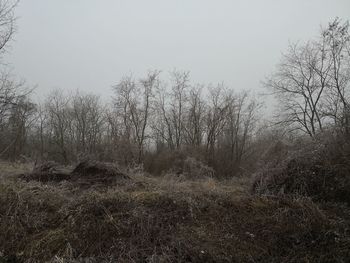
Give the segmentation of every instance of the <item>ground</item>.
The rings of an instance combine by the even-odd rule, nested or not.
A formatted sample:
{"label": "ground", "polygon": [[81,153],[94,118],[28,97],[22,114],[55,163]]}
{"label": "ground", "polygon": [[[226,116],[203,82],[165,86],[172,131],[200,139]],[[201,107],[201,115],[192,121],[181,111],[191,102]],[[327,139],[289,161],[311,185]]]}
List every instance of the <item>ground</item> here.
{"label": "ground", "polygon": [[279,196],[259,196],[251,194],[251,179],[236,179],[221,181],[210,178],[192,180],[179,176],[154,177],[139,171],[128,171],[128,179],[112,185],[82,187],[77,184],[65,181],[57,182],[48,182],[26,181],[17,176],[32,170],[31,165],[0,163],[0,262],[346,262],[350,257],[350,213],[348,205],[337,203],[316,203],[305,197],[294,198]]}

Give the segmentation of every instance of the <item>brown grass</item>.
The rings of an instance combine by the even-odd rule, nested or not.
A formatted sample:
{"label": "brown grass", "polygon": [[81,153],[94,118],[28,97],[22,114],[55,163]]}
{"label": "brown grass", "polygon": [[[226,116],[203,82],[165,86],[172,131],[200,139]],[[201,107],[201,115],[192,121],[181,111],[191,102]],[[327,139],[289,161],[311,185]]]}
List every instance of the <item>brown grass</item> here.
{"label": "brown grass", "polygon": [[12,162],[0,161],[0,179],[4,178],[5,177],[10,177],[14,175],[16,175],[27,172],[33,169],[34,165],[35,164],[29,163],[20,163]]}
{"label": "brown grass", "polygon": [[131,174],[128,183],[104,189],[77,189],[65,183],[45,184],[38,182],[25,182],[11,177],[0,180],[0,254],[3,262],[64,262],[345,262],[350,256],[350,213],[348,207],[332,204],[317,204],[306,198],[295,199],[280,197],[265,197],[251,196],[247,193],[249,188],[249,181],[242,179],[231,180],[223,182],[214,179],[190,180],[178,178],[159,178],[148,176],[140,172]]}

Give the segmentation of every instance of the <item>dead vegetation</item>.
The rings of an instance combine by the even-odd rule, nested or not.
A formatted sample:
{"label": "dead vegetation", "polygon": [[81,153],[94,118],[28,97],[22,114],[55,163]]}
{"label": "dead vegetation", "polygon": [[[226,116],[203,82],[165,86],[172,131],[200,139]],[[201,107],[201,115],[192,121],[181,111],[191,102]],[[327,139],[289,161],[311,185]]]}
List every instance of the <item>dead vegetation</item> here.
{"label": "dead vegetation", "polygon": [[[0,203],[0,250],[5,260],[16,262],[150,262],[342,262],[350,257],[349,248],[350,244],[349,221],[343,220],[350,215],[348,207],[332,205],[318,205],[307,199],[248,197],[217,189],[210,192],[203,182],[197,184],[197,191],[179,191],[180,187],[175,181],[166,187],[156,179],[152,178],[145,181],[144,186],[128,191],[123,187],[102,191],[90,190],[73,193],[62,186],[46,185],[35,182],[30,183],[7,181],[0,182]],[[220,183],[214,182],[216,188],[221,188]],[[172,184],[174,191],[170,190]]]}
{"label": "dead vegetation", "polygon": [[[192,180],[180,180],[176,177],[159,177],[147,176],[141,171],[131,173],[125,183],[108,188],[79,188],[75,191],[61,183],[16,180],[12,177],[0,181],[0,247],[1,257],[4,262],[345,262],[350,256],[350,212],[347,206],[334,203],[315,203],[307,198],[292,198],[287,196],[273,197],[250,196],[248,192],[249,180],[243,178],[234,180],[220,181],[211,178]],[[101,166],[97,173],[96,164],[79,164],[71,174],[90,176],[103,173],[110,174],[111,170],[105,171],[105,166]]]}
{"label": "dead vegetation", "polygon": [[27,181],[31,181],[33,180],[41,182],[60,182],[65,180],[69,180],[70,177],[69,170],[55,162],[51,161],[49,162],[45,162],[35,166],[31,172],[24,173],[24,174],[20,176],[23,179]]}
{"label": "dead vegetation", "polygon": [[[337,18],[323,28],[318,38],[302,43],[291,44],[274,73],[264,81],[264,85],[280,102],[274,125],[278,130],[262,123],[261,102],[247,91],[237,93],[223,84],[207,85],[191,83],[189,72],[174,70],[166,80],[162,78],[159,70],[149,71],[141,80],[126,75],[113,87],[114,97],[107,103],[94,94],[66,93],[61,90],[54,90],[42,100],[32,99],[32,89],[6,73],[0,73],[0,157],[13,163],[0,163],[0,262],[251,262],[306,262],[350,262],[350,128],[349,99],[350,45],[349,22]],[[4,52],[16,29],[14,9],[18,1],[0,1],[0,53]],[[124,168],[114,164],[85,159],[73,167],[63,166],[55,162],[45,162],[38,165],[17,163],[38,160],[53,160],[68,165],[83,156],[94,156],[97,160],[122,163]],[[253,187],[249,177],[254,171],[256,175]],[[275,144],[261,157],[261,153],[271,144]],[[302,134],[309,136],[309,140],[305,140]],[[282,142],[291,140],[291,144]]]}
{"label": "dead vegetation", "polygon": [[258,194],[277,195],[281,195],[308,196],[317,201],[333,201],[350,203],[350,144],[342,138],[331,139],[328,136],[326,141],[322,137],[318,142],[314,140],[310,142],[301,144],[297,147],[289,147],[285,146],[281,149],[271,148],[276,151],[274,154],[278,156],[280,152],[284,152],[284,158],[274,158],[266,162],[257,174],[253,187],[253,191]]}
{"label": "dead vegetation", "polygon": [[318,142],[308,140],[291,145],[279,142],[267,150],[260,163],[261,169],[254,182],[247,177],[219,180],[212,176],[213,171],[195,158],[185,158],[177,171],[173,170],[161,176],[152,176],[144,172],[141,166],[123,170],[114,164],[85,160],[72,167],[64,167],[51,162],[38,165],[20,177],[13,176],[16,168],[6,170],[11,176],[3,175],[0,185],[0,259],[4,262],[202,262],[346,262],[350,257],[350,209],[348,205],[349,145],[343,139],[327,137],[327,140],[320,138]]}

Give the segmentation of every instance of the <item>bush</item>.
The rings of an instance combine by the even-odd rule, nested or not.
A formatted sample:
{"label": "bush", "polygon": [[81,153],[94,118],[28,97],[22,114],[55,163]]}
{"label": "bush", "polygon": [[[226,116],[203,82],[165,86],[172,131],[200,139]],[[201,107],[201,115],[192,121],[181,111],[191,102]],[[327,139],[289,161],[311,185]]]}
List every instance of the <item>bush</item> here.
{"label": "bush", "polygon": [[304,142],[300,147],[289,147],[289,151],[283,150],[285,158],[275,158],[266,162],[257,174],[253,187],[253,192],[261,194],[277,194],[300,195],[309,196],[318,201],[337,201],[350,203],[350,159],[348,153],[349,145],[340,138],[333,138],[328,135],[328,137],[318,138],[312,141]]}
{"label": "bush", "polygon": [[187,178],[196,179],[200,179],[208,177],[214,177],[215,173],[213,169],[200,161],[196,159],[191,157],[187,157],[184,162],[183,165],[183,173],[186,177]]}

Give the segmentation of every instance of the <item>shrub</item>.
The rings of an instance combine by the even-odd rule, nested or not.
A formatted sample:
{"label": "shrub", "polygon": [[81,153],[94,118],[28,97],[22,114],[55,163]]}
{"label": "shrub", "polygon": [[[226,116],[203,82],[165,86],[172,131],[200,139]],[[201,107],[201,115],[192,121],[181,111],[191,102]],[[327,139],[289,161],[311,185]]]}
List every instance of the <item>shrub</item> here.
{"label": "shrub", "polygon": [[213,169],[202,162],[196,159],[191,157],[187,157],[184,162],[183,165],[183,173],[187,178],[198,179],[208,177],[214,177],[214,171]]}
{"label": "shrub", "polygon": [[261,194],[274,194],[303,195],[311,197],[316,200],[335,201],[347,202],[350,205],[350,159],[348,155],[349,145],[341,140],[341,138],[333,138],[329,136],[302,143],[301,147],[290,147],[289,151],[284,150],[285,158],[277,158],[267,161],[257,174],[253,187],[253,192]]}

